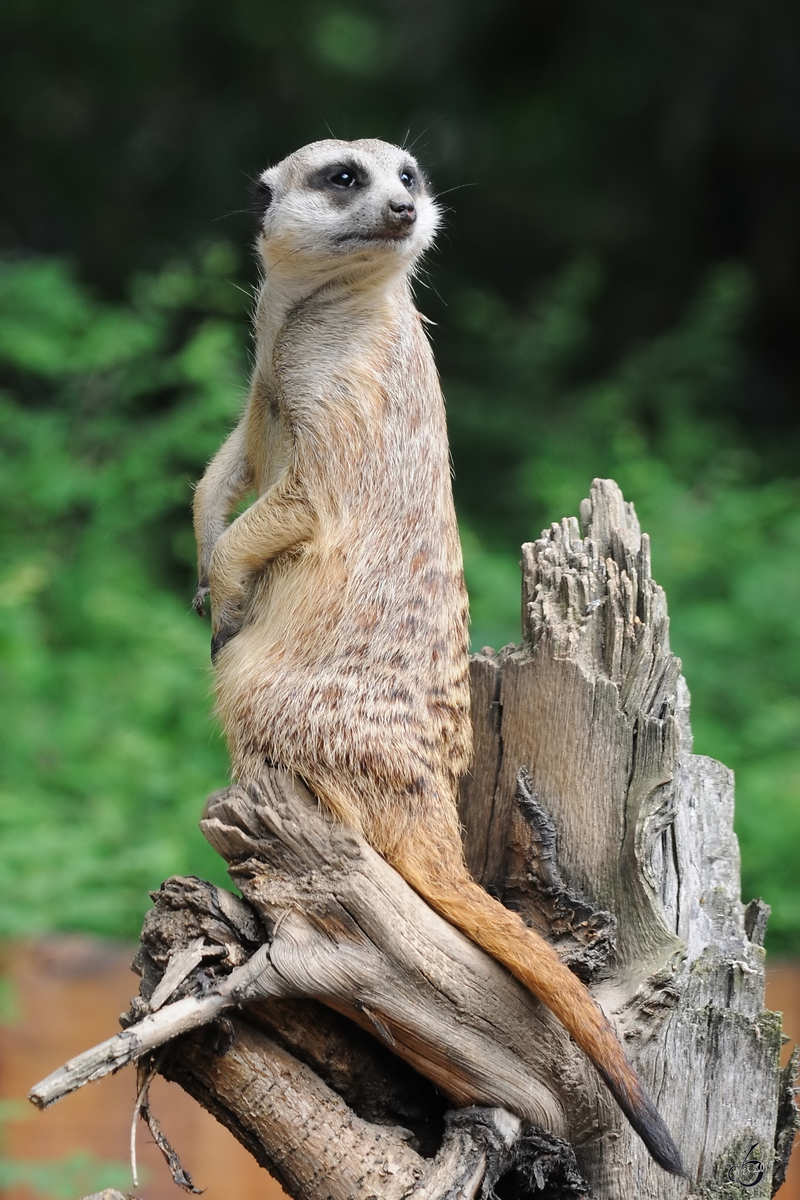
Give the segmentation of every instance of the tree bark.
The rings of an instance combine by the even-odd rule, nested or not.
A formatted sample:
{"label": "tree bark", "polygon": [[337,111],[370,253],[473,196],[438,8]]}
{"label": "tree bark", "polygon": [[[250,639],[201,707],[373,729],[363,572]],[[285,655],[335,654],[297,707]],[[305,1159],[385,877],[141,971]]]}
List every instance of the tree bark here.
{"label": "tree bark", "polygon": [[648,541],[614,483],[596,480],[580,520],[566,519],[523,548],[523,644],[474,656],[471,667],[475,762],[460,792],[465,850],[473,875],[553,942],[610,1015],[682,1152],[691,1179],[669,1177],[653,1163],[596,1075],[554,1018],[501,967],[435,914],[364,841],[327,820],[298,779],[274,769],[248,791],[233,786],[209,798],[202,830],[228,863],[243,900],[196,880],[169,880],[145,923],[138,960],[143,985],[122,1034],[67,1065],[33,1090],[40,1107],[125,1061],[158,1054],[158,1067],[211,1109],[298,1200],[488,1196],[499,1179],[505,1197],[683,1200],[690,1197],[770,1196],[782,1177],[796,1119],[789,1072],[780,1072],[781,1020],[764,1009],[763,936],[767,906],[740,904],[731,774],[721,764],[692,755],[688,693],[669,645],[665,596],[651,578]]}

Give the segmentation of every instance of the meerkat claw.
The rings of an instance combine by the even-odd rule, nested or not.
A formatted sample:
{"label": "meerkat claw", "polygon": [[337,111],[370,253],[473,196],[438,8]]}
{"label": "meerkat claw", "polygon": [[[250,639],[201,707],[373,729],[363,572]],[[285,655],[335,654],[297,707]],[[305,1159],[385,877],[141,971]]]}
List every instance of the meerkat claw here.
{"label": "meerkat claw", "polygon": [[210,594],[210,589],[206,580],[201,580],[192,601],[192,607],[200,618],[204,620],[205,614],[205,600]]}
{"label": "meerkat claw", "polygon": [[231,624],[223,626],[213,635],[211,643],[211,658],[212,664],[214,664],[220,651],[239,631],[240,626]]}

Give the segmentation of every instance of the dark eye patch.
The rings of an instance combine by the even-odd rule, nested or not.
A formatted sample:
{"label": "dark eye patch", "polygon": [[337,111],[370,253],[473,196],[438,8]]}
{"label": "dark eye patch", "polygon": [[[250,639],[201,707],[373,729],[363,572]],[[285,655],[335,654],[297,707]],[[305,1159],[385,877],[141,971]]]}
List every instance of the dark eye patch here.
{"label": "dark eye patch", "polygon": [[339,161],[319,169],[311,175],[308,182],[310,187],[343,196],[361,189],[370,183],[370,177],[366,171],[352,162],[343,162]]}
{"label": "dark eye patch", "polygon": [[263,180],[259,179],[254,181],[251,191],[251,207],[260,227],[265,214],[272,202],[273,198],[273,190]]}

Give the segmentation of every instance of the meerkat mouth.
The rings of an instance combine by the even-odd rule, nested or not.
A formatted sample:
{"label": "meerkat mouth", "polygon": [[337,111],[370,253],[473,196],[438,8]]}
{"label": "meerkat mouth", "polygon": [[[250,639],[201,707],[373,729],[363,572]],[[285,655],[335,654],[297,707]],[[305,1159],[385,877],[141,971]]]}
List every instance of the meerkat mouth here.
{"label": "meerkat mouth", "polygon": [[399,228],[393,229],[385,229],[368,233],[362,232],[350,234],[344,234],[335,239],[338,245],[347,247],[362,246],[370,246],[378,244],[388,244],[395,245],[409,240],[414,232],[414,225],[410,225]]}

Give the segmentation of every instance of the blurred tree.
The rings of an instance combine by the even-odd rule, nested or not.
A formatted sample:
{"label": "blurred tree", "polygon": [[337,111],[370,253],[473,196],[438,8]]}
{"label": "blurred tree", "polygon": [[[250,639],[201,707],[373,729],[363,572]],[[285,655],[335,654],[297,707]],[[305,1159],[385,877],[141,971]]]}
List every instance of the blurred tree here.
{"label": "blurred tree", "polygon": [[58,927],[134,936],[147,903],[147,891],[171,873],[194,871],[223,881],[225,872],[197,829],[199,799],[226,780],[226,755],[210,720],[207,632],[189,610],[194,551],[189,512],[192,480],[219,443],[242,396],[246,366],[239,341],[246,299],[223,278],[236,266],[229,250],[218,246],[194,266],[174,263],[155,277],[134,281],[132,302],[124,307],[102,303],[55,261],[36,261],[7,268],[0,283],[0,356],[7,385],[0,397],[0,534],[3,542],[0,715],[3,773],[0,813],[0,931],[14,933]]}

